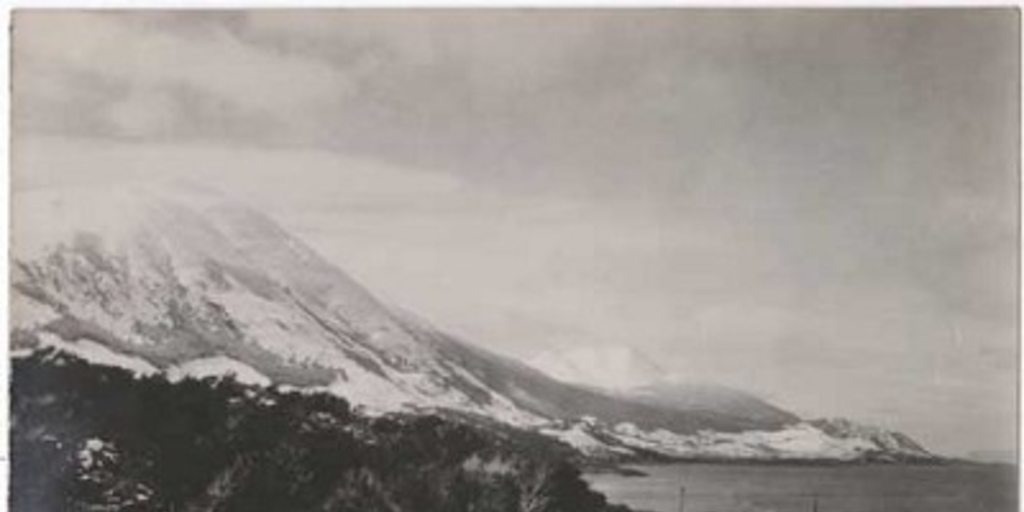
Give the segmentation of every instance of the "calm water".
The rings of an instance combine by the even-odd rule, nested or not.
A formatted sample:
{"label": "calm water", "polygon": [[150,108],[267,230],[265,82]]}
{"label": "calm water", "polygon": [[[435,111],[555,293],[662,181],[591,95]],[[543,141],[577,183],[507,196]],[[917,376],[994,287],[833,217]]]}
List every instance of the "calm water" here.
{"label": "calm water", "polygon": [[641,477],[626,477],[610,474],[585,475],[594,488],[606,494],[612,502],[624,503],[636,509],[663,512],[679,512],[680,485],[685,486],[685,512],[872,512],[1012,512],[1017,510],[1017,484],[1016,469],[1005,466],[971,465],[924,466],[872,465],[844,466],[793,466],[685,464],[656,466],[635,466],[649,476]]}

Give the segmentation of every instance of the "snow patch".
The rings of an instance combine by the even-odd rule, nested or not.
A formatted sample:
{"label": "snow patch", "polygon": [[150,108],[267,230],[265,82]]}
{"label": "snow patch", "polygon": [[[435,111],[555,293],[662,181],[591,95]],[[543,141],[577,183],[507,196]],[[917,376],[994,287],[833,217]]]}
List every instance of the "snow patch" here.
{"label": "snow patch", "polygon": [[[906,450],[894,452],[870,438],[834,436],[809,423],[802,422],[777,431],[749,431],[734,433],[704,431],[688,435],[678,434],[664,429],[644,430],[631,423],[620,423],[610,428],[588,417],[563,428],[548,427],[538,430],[543,434],[567,442],[587,454],[616,449],[629,453],[632,449],[656,452],[667,456],[683,458],[774,460],[856,460],[868,454],[882,451],[912,455],[919,454]],[[594,432],[599,432],[603,438],[615,439],[611,444],[602,441]]]}
{"label": "snow patch", "polygon": [[105,346],[90,340],[80,339],[74,342],[67,342],[53,334],[44,332],[39,334],[40,347],[52,348],[70,354],[93,364],[124,369],[132,373],[136,377],[149,376],[159,373],[159,369],[140,357],[130,356],[116,352]]}
{"label": "snow patch", "polygon": [[367,370],[353,360],[337,361],[345,375],[338,378],[330,386],[319,388],[306,388],[312,392],[327,392],[344,398],[367,414],[372,415],[377,415],[389,412],[408,410],[413,402],[409,394],[403,391],[393,382]]}
{"label": "snow patch", "polygon": [[89,470],[97,463],[99,458],[106,452],[109,458],[109,444],[98,438],[90,438],[85,441],[82,448],[76,453],[79,465],[82,470]]}
{"label": "snow patch", "polygon": [[224,356],[216,356],[189,361],[181,365],[169,368],[166,373],[169,381],[178,382],[187,378],[202,379],[213,377],[229,377],[242,384],[264,387],[268,387],[273,383],[269,378],[250,366],[231,358]]}
{"label": "snow patch", "polygon": [[559,440],[575,448],[586,455],[602,455],[610,453],[631,454],[630,450],[614,446],[610,446],[599,440],[587,431],[587,426],[583,423],[578,423],[567,429],[543,428],[539,430],[540,433]]}

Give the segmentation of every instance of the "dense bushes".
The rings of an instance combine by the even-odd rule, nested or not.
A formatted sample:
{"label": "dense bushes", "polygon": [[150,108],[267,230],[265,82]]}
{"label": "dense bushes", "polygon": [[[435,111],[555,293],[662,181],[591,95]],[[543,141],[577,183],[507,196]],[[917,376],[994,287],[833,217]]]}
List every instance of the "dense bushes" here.
{"label": "dense bushes", "polygon": [[215,511],[232,512],[373,511],[576,512],[626,510],[606,505],[604,497],[588,489],[575,467],[525,432],[513,435],[435,416],[393,416],[368,419],[352,412],[345,400],[324,394],[309,395],[243,387],[230,380],[188,380],[172,384],[159,377],[136,378],[121,369],[96,367],[61,353],[45,352],[14,361],[12,369],[11,434],[12,473],[10,498],[13,511]]}

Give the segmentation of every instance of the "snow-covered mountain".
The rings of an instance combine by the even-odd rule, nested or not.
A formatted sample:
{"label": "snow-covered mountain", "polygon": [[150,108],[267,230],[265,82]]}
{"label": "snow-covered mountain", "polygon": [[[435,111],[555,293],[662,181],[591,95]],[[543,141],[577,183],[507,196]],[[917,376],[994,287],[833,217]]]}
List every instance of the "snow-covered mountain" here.
{"label": "snow-covered mountain", "polygon": [[[535,369],[455,339],[423,321],[380,302],[362,286],[263,215],[207,193],[177,191],[171,196],[141,189],[17,193],[13,199],[11,325],[12,353],[17,355],[43,346],[57,347],[94,362],[128,368],[139,374],[165,373],[171,379],[225,375],[253,385],[275,385],[340,395],[367,412],[445,410],[538,430],[592,452],[580,443],[593,436],[611,453],[685,455],[679,448],[695,436],[744,435],[744,443],[764,453],[775,453],[780,431],[813,428],[828,440],[861,440],[856,435],[812,426],[742,418],[730,411],[678,407],[656,401],[618,396],[556,380]],[[882,446],[870,439],[864,442],[899,454],[900,446]]]}
{"label": "snow-covered mountain", "polygon": [[653,359],[631,346],[597,346],[562,350],[550,350],[530,360],[530,365],[564,382],[600,389],[607,393],[633,401],[692,414],[709,413],[732,418],[738,424],[746,424],[751,428],[780,428],[799,421],[798,417],[749,393],[718,385],[687,381],[679,376],[670,374],[656,364]]}
{"label": "snow-covered mountain", "polygon": [[[201,367],[204,373],[248,367],[242,373],[285,385],[335,392],[368,409],[381,411],[409,407],[448,407],[529,425],[542,419],[486,386],[478,377],[453,364],[353,280],[262,215],[201,193],[170,199],[143,190],[115,198],[100,190],[74,194],[21,193],[15,200],[15,210],[36,222],[15,222],[12,307],[14,340],[30,337],[71,342],[87,339],[122,354],[134,356],[164,371]],[[58,225],[57,238],[48,239],[43,230]],[[196,365],[197,359],[217,362]]]}

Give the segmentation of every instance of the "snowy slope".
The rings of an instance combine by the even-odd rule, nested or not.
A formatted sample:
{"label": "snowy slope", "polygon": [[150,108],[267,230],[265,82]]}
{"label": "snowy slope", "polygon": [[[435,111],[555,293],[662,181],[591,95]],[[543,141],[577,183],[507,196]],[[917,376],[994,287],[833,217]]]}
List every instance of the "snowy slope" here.
{"label": "snowy slope", "polygon": [[[13,198],[11,324],[12,351],[16,354],[46,346],[68,351],[93,362],[126,367],[141,376],[161,372],[174,379],[227,376],[252,385],[277,385],[343,396],[367,412],[451,410],[542,432],[593,453],[630,454],[640,445],[658,444],[657,452],[679,454],[679,439],[715,432],[722,435],[777,431],[781,422],[750,420],[723,411],[679,408],[601,392],[556,380],[539,371],[452,338],[423,321],[382,304],[363,287],[264,216],[203,192],[176,190],[172,195],[145,189],[17,193]],[[804,451],[830,454],[831,440],[855,441],[867,433],[819,426],[828,439]],[[793,440],[758,433],[757,450],[771,450],[770,445],[793,445]],[[621,425],[633,423],[637,433],[599,425]]]}
{"label": "snowy slope", "polygon": [[170,381],[175,382],[188,378],[197,379],[203,379],[213,377],[228,377],[240,383],[252,386],[267,387],[272,385],[272,381],[257,370],[245,364],[225,356],[210,357],[192,360],[166,369],[165,374]]}
{"label": "snowy slope", "polygon": [[694,434],[681,434],[662,429],[647,430],[627,422],[611,425],[592,418],[585,418],[557,429],[549,428],[546,432],[576,447],[582,452],[598,456],[613,457],[624,452],[642,453],[647,452],[678,459],[719,460],[798,461],[921,461],[932,460],[934,456],[905,436],[872,427],[857,426],[872,432],[867,435],[838,435],[822,426],[822,422],[839,421],[847,425],[855,425],[847,420],[827,420],[801,421],[777,430],[751,430],[739,432],[702,431]]}
{"label": "snowy slope", "polygon": [[[74,194],[20,193],[15,205],[13,289],[15,339],[29,342],[43,332],[71,342],[85,340],[141,359],[165,371],[219,371],[254,377],[259,374],[277,383],[333,390],[372,408],[392,409],[398,406],[445,407],[527,423],[539,421],[487,388],[472,375],[454,367],[396,322],[389,310],[347,276],[260,214],[202,196],[170,199],[142,190],[122,195],[91,191]],[[106,205],[96,214],[90,213],[89,204]],[[118,215],[103,212],[116,202]],[[198,365],[200,360],[222,363]]]}

